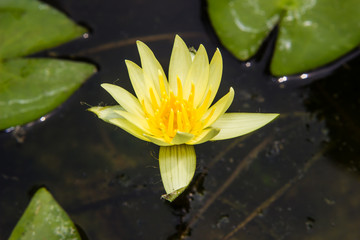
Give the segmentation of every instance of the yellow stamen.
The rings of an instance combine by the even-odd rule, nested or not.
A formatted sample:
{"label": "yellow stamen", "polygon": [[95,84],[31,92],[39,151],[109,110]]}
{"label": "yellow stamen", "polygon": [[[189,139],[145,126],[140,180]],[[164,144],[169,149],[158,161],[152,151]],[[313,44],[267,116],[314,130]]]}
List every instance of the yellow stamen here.
{"label": "yellow stamen", "polygon": [[174,112],[172,108],[171,107],[170,114],[168,122],[168,135],[171,137],[173,137],[174,121]]}
{"label": "yellow stamen", "polygon": [[178,110],[177,111],[177,127],[178,131],[183,131],[183,128],[181,112]]}
{"label": "yellow stamen", "polygon": [[211,89],[210,88],[203,102],[199,108],[197,110],[197,115],[200,116],[201,116],[206,112],[208,104],[210,100],[211,93]]}
{"label": "yellow stamen", "polygon": [[185,130],[186,129],[190,126],[189,118],[187,113],[187,109],[186,111],[184,104],[181,104],[181,108],[183,117],[183,122],[185,126]]}
{"label": "yellow stamen", "polygon": [[181,81],[179,77],[177,77],[177,91],[176,96],[173,91],[166,89],[165,81],[161,72],[159,70],[159,85],[161,93],[160,100],[159,97],[153,88],[149,88],[150,98],[147,102],[141,101],[141,104],[145,114],[147,122],[148,122],[150,131],[153,136],[164,140],[165,142],[170,143],[178,131],[190,133],[196,136],[202,133],[204,127],[213,115],[215,110],[214,108],[204,120],[204,115],[206,112],[210,102],[211,90],[208,91],[202,103],[198,106],[194,106],[195,90],[195,84],[191,83],[191,88],[189,96],[185,100]]}
{"label": "yellow stamen", "polygon": [[167,99],[162,99],[161,102],[161,107],[159,111],[159,116],[162,116],[165,111],[166,108],[168,104],[166,103],[168,103],[168,99],[166,98]]}
{"label": "yellow stamen", "polygon": [[191,85],[191,91],[189,96],[188,101],[191,106],[193,106],[195,91],[195,86],[193,82]]}
{"label": "yellow stamen", "polygon": [[144,98],[141,102],[141,105],[146,116],[150,115],[149,114],[146,109],[145,104]]}
{"label": "yellow stamen", "polygon": [[167,94],[167,90],[166,90],[163,76],[160,70],[158,70],[159,78],[159,84],[160,88],[161,96],[166,96]]}
{"label": "yellow stamen", "polygon": [[182,85],[181,81],[179,77],[177,77],[177,97],[181,99],[183,98],[183,92]]}
{"label": "yellow stamen", "polygon": [[206,125],[210,119],[213,115],[215,111],[215,109],[214,107],[208,116],[207,116],[203,122],[203,125]]}
{"label": "yellow stamen", "polygon": [[173,92],[174,91],[170,91],[170,103],[172,106],[175,101],[175,97],[176,98]]}
{"label": "yellow stamen", "polygon": [[150,96],[152,104],[154,110],[158,109],[159,106],[158,105],[154,92],[152,88],[149,89],[150,95]]}

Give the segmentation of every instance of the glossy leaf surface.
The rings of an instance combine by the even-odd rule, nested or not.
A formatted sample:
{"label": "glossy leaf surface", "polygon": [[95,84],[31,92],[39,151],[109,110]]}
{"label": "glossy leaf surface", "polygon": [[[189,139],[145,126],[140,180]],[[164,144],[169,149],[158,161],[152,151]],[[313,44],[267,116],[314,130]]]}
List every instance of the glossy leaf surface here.
{"label": "glossy leaf surface", "polygon": [[41,188],[36,192],[24,213],[14,229],[9,239],[10,240],[37,240],[41,239],[54,240],[81,240],[80,236],[74,224],[66,213],[45,188]]}
{"label": "glossy leaf surface", "polygon": [[95,71],[95,67],[91,64],[74,62],[70,61],[49,59],[13,59],[0,63],[0,107],[1,111],[0,118],[0,129],[5,129],[12,126],[19,125],[32,121],[48,113],[62,103]]}
{"label": "glossy leaf surface", "polygon": [[211,21],[219,38],[232,54],[241,60],[247,60],[255,54],[264,40],[276,25],[279,24],[279,32],[270,69],[273,74],[278,76],[294,74],[308,71],[329,63],[350,51],[360,44],[360,2],[356,0],[346,0],[342,1],[334,0],[230,0],[221,1],[208,0],[208,10]]}
{"label": "glossy leaf surface", "polygon": [[77,25],[60,12],[41,2],[33,0],[0,0],[0,59],[24,56],[32,53],[59,45],[79,37],[87,30]]}

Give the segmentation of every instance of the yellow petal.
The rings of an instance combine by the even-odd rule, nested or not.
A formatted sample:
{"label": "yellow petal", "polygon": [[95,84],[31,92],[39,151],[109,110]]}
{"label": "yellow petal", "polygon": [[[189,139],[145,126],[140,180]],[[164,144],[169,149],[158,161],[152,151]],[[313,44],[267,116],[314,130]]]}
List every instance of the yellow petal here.
{"label": "yellow petal", "polygon": [[155,98],[159,101],[159,97],[154,81],[144,72],[142,68],[141,68],[136,64],[131,61],[127,60],[125,60],[131,82],[135,92],[140,102],[144,100],[147,104],[150,103],[150,89],[154,89],[153,90],[155,94]]}
{"label": "yellow petal", "polygon": [[142,140],[147,141],[151,141],[145,137],[144,138],[143,131],[125,119],[123,118],[118,118],[116,119],[110,119],[109,122],[121,128],[132,135]]}
{"label": "yellow petal", "polygon": [[[170,201],[174,200],[177,196],[181,194],[186,188],[190,183],[194,175],[196,166],[196,156],[195,151],[192,145],[177,145],[166,147],[160,147],[159,158],[159,163],[161,176],[164,187],[167,194],[164,197]],[[168,199],[167,196],[172,197]]]}
{"label": "yellow petal", "polygon": [[125,60],[125,61],[128,71],[130,79],[136,95],[140,101],[141,102],[144,98],[146,95],[144,87],[145,83],[143,70],[136,64],[134,62],[127,60]]}
{"label": "yellow petal", "polygon": [[171,144],[177,145],[186,143],[191,140],[194,136],[193,134],[188,133],[184,132],[180,132],[178,131],[173,139],[172,138]]}
{"label": "yellow petal", "polygon": [[[234,91],[232,87],[231,86],[229,93],[228,93],[219,100],[210,108],[208,110],[204,115],[203,119],[206,119],[210,116],[208,115],[212,116],[206,122],[204,126],[204,128],[206,128],[211,125],[222,115],[223,115],[230,106],[233,100],[234,96]],[[210,114],[213,113],[212,115]]]}
{"label": "yellow petal", "polygon": [[176,35],[174,43],[170,60],[169,69],[169,80],[170,88],[176,95],[177,93],[177,77],[184,83],[186,79],[188,72],[192,62],[190,53],[188,48],[182,39],[177,35]]}
{"label": "yellow petal", "polygon": [[220,129],[211,127],[211,128],[204,129],[202,133],[195,138],[193,139],[189,142],[187,144],[191,145],[200,144],[208,141],[214,138],[220,131]]}
{"label": "yellow petal", "polygon": [[211,139],[212,141],[219,140],[227,139],[237,137],[249,133],[258,129],[265,125],[277,117],[280,114],[264,113],[226,113],[210,126],[215,127],[220,129],[219,134],[215,136],[215,137]]}
{"label": "yellow petal", "polygon": [[115,110],[115,113],[126,119],[126,120],[130,122],[134,125],[140,129],[145,133],[148,134],[150,134],[149,125],[145,118],[139,117],[133,114],[123,110]]}
{"label": "yellow petal", "polygon": [[164,140],[164,139],[156,137],[152,135],[146,134],[144,132],[143,136],[150,140],[153,143],[159,146],[171,146],[174,144],[168,143]]}
{"label": "yellow petal", "polygon": [[[94,112],[98,117],[107,122],[115,125],[123,129],[129,133],[140,139],[147,141],[151,141],[143,136],[144,130],[140,128],[143,127],[139,124],[136,125],[131,123],[133,119],[129,117],[130,113],[126,112],[121,106],[117,105],[116,106],[96,107],[92,107],[87,110]],[[127,118],[123,118],[125,114]],[[136,117],[134,116],[134,118],[138,118]],[[131,121],[128,120],[131,119]]]}
{"label": "yellow petal", "polygon": [[159,70],[161,74],[162,74],[165,86],[168,91],[168,82],[167,82],[165,74],[162,67],[156,58],[151,50],[147,45],[140,41],[136,41],[141,61],[141,65],[145,75],[146,76],[148,77],[150,81],[152,81],[155,87],[154,91],[155,90],[160,97],[161,95],[159,81]]}
{"label": "yellow petal", "polygon": [[210,63],[209,76],[209,80],[207,88],[206,93],[208,92],[209,88],[211,88],[211,92],[210,99],[206,107],[208,108],[210,106],[214,99],[216,95],[221,81],[223,66],[222,57],[220,52],[218,48],[213,56],[213,57]]}
{"label": "yellow petal", "polygon": [[115,106],[97,107],[92,107],[88,109],[87,110],[92,112],[96,114],[99,118],[107,122],[109,122],[110,119],[121,118],[123,117],[117,113],[115,112],[119,110],[125,110],[119,105],[115,105]]}
{"label": "yellow petal", "polygon": [[144,117],[144,113],[139,102],[137,98],[135,97],[130,93],[124,89],[116,85],[110,84],[105,83],[100,85],[119,103],[120,107],[121,106],[127,111],[132,113],[135,114],[140,117]]}
{"label": "yellow petal", "polygon": [[[145,97],[145,101],[149,102],[151,105],[151,92],[153,93],[153,97],[159,102],[161,97],[160,90],[158,92],[157,88],[159,87],[157,87],[152,79],[147,73],[143,72],[145,83],[145,85],[143,86],[145,93],[147,97],[146,99]],[[157,82],[158,86],[159,84],[159,79]]]}
{"label": "yellow petal", "polygon": [[206,89],[207,89],[209,74],[209,62],[207,54],[205,49],[203,45],[200,45],[200,46],[197,52],[189,70],[185,83],[183,84],[184,98],[188,98],[189,95],[191,90],[191,84],[193,83],[196,87],[195,91],[194,106],[198,106],[201,101],[204,97]]}

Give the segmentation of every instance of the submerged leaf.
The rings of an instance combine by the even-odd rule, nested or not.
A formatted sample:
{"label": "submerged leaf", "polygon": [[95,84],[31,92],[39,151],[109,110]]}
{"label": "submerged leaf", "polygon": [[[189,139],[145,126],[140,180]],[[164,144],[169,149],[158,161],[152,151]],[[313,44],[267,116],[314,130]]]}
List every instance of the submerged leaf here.
{"label": "submerged leaf", "polygon": [[64,239],[81,240],[80,236],[74,224],[66,213],[45,188],[41,188],[36,192],[24,213],[9,237],[9,240],[37,240],[41,239],[54,240],[66,240]]}
{"label": "submerged leaf", "polygon": [[167,200],[172,201],[182,193],[190,183],[194,175],[196,166],[196,156],[194,146],[190,145],[173,145],[175,146],[160,147],[159,158],[160,171],[163,184],[167,194],[162,196]]}
{"label": "submerged leaf", "polygon": [[24,56],[32,53],[59,45],[79,37],[87,30],[75,24],[63,14],[56,10],[41,2],[33,0],[0,0],[0,59]]}
{"label": "submerged leaf", "polygon": [[360,42],[360,1],[356,0],[234,0],[218,1],[214,0],[208,0],[208,10],[211,21],[217,34],[224,45],[240,60],[246,60],[253,56],[258,50],[263,41],[274,27],[279,23],[279,33],[270,69],[274,75],[288,75],[308,71],[331,62],[358,46]]}
{"label": "submerged leaf", "polygon": [[1,111],[0,118],[0,129],[5,129],[12,126],[23,124],[36,119],[48,113],[62,103],[95,71],[95,67],[90,64],[62,60],[40,59],[12,59],[0,63],[0,107]]}

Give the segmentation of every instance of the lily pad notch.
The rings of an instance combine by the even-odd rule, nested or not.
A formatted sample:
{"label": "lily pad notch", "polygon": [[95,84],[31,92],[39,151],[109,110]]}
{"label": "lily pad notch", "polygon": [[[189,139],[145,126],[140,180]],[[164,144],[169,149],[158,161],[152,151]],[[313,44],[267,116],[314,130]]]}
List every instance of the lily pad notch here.
{"label": "lily pad notch", "polygon": [[259,49],[263,41],[278,24],[279,30],[270,67],[271,73],[276,76],[284,76],[304,73],[326,65],[346,54],[358,47],[360,43],[360,1],[354,0],[255,0],[226,0],[222,1],[208,0],[207,8],[210,20],[218,37],[224,46],[238,59],[245,61],[252,57]]}

